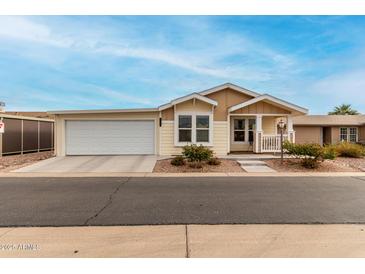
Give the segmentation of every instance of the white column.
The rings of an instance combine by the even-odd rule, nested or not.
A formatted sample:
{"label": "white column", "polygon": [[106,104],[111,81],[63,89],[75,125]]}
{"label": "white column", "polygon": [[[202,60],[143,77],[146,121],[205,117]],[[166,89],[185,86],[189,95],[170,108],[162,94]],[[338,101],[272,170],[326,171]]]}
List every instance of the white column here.
{"label": "white column", "polygon": [[262,133],[262,115],[257,115],[256,118],[256,125],[255,142],[255,153],[261,153],[261,145],[262,139],[261,141]]}
{"label": "white column", "polygon": [[288,115],[287,118],[287,125],[288,139],[290,142],[295,143],[295,132],[293,128],[293,120],[291,115]]}

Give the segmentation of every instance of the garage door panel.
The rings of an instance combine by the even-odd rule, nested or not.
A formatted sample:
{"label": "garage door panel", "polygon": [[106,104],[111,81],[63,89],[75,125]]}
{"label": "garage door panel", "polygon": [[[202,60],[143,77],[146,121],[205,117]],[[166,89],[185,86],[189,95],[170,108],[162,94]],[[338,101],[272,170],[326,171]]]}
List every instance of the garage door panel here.
{"label": "garage door panel", "polygon": [[155,144],[154,137],[154,130],[155,126],[154,121],[66,121],[66,155],[101,155],[124,154],[154,154],[154,148]]}

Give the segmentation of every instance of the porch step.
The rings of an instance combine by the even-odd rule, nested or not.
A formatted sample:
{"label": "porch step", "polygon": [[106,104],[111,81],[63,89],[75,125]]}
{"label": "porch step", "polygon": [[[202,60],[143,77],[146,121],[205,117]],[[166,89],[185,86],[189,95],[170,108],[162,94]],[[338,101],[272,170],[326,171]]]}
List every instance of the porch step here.
{"label": "porch step", "polygon": [[242,166],[266,166],[266,163],[262,161],[258,160],[238,160],[237,162]]}
{"label": "porch step", "polygon": [[259,172],[270,173],[274,173],[277,172],[273,169],[267,166],[267,165],[264,161],[254,160],[238,160],[237,162],[239,163],[242,169],[249,173],[252,172]]}

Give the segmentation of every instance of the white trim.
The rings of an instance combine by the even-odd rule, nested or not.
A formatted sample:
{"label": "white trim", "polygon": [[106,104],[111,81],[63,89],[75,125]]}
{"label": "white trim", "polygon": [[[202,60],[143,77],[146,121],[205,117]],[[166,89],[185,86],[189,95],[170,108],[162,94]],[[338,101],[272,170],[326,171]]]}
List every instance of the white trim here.
{"label": "white trim", "polygon": [[308,113],[308,110],[304,108],[298,106],[282,100],[280,99],[267,94],[265,94],[260,96],[242,103],[236,105],[229,108],[228,111],[231,112],[232,112],[250,105],[261,101],[263,100],[267,100],[273,102],[282,106],[288,109],[293,110],[304,113],[304,114]]}
{"label": "white trim", "polygon": [[[213,113],[211,112],[198,112],[186,111],[176,112],[175,110],[174,131],[174,145],[178,147],[185,146],[185,145],[194,144],[208,146],[213,146],[214,124],[213,117]],[[191,142],[179,142],[178,137],[179,137],[179,133],[178,120],[179,115],[185,115],[192,116],[192,127]],[[208,116],[209,116],[209,142],[196,142],[196,116],[201,116],[199,115]]]}
{"label": "white trim", "polygon": [[339,127],[339,138],[340,142],[344,140],[341,139],[341,129],[345,128],[346,130],[347,128],[347,132],[346,136],[347,138],[346,142],[351,142],[350,139],[350,129],[352,128],[356,128],[356,141],[354,142],[358,142],[359,138],[359,128],[356,126],[352,126],[348,127],[342,126],[343,127]]}
{"label": "white trim", "polygon": [[188,101],[192,99],[194,100],[198,99],[199,100],[207,103],[212,105],[213,106],[217,106],[218,104],[216,101],[209,98],[201,95],[197,93],[194,93],[187,95],[173,100],[169,103],[159,106],[159,108],[158,108],[160,111],[171,107],[177,104],[182,103],[186,101]]}
{"label": "white trim", "polygon": [[221,90],[226,88],[230,88],[241,93],[254,97],[257,97],[261,95],[261,94],[255,92],[244,88],[230,83],[226,83],[221,85],[202,91],[198,93],[204,96]]}

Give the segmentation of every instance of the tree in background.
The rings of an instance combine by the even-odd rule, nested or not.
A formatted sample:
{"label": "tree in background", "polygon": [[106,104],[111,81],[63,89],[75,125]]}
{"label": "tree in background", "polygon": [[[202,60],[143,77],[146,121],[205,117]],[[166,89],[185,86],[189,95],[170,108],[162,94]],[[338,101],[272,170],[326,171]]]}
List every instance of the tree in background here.
{"label": "tree in background", "polygon": [[341,104],[341,105],[334,107],[334,109],[333,111],[328,113],[330,115],[358,115],[359,113],[359,112],[353,109],[352,109],[350,104]]}

